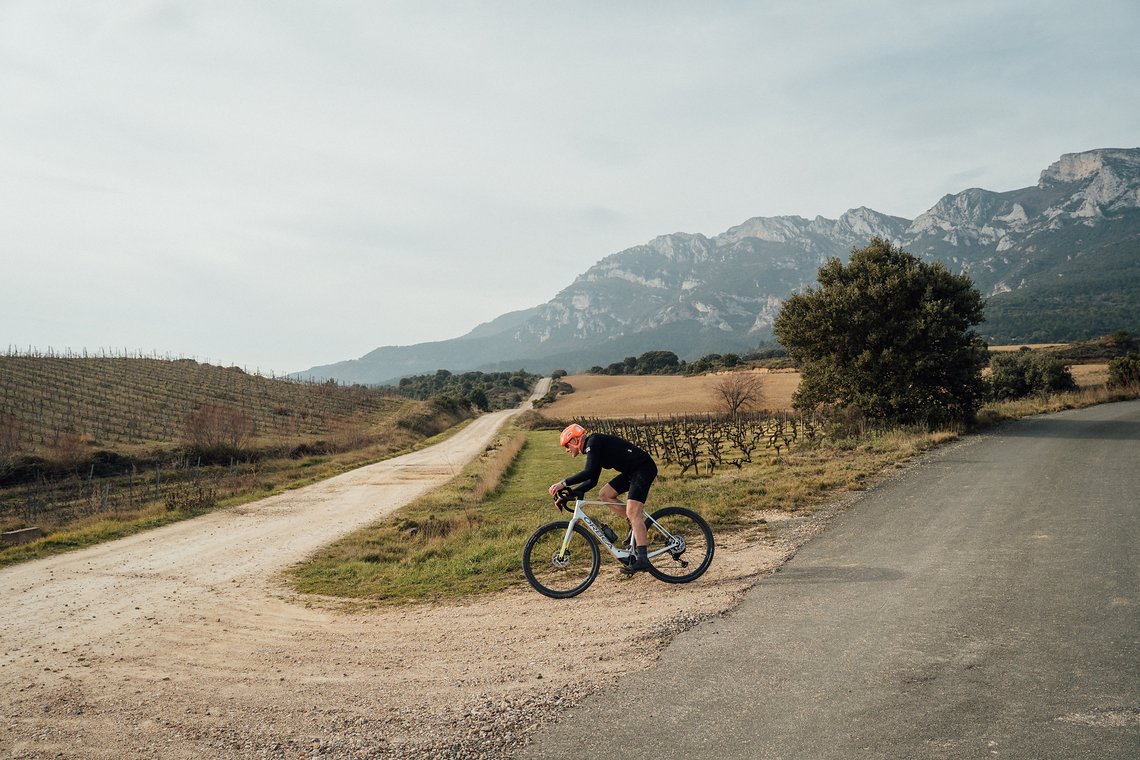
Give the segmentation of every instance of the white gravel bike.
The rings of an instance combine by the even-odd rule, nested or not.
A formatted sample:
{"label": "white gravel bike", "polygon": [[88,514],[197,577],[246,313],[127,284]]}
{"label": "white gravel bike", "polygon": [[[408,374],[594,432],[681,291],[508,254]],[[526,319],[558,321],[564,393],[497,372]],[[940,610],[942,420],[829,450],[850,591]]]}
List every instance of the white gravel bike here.
{"label": "white gravel bike", "polygon": [[[590,506],[623,506],[625,504],[574,498],[573,510],[568,505],[573,495],[564,489],[555,500],[559,508],[572,512],[571,519],[552,522],[542,526],[527,541],[522,556],[524,573],[531,586],[540,593],[553,598],[569,598],[582,593],[593,583],[599,572],[602,546],[622,564],[632,563],[634,555],[633,531],[619,544],[615,531],[606,523],[591,519],[583,507]],[[667,506],[646,515],[645,522],[649,539],[647,554],[652,566],[647,570],[654,578],[671,583],[687,583],[701,576],[711,564],[715,547],[712,531],[707,522],[693,510],[677,506]]]}

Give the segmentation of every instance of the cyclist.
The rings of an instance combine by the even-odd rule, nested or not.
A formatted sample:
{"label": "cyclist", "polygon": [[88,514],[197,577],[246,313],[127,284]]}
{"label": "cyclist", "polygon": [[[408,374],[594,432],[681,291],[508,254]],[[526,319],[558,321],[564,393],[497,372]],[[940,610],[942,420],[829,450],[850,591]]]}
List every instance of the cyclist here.
{"label": "cyclist", "polygon": [[586,458],[584,470],[548,487],[552,497],[562,488],[573,488],[580,493],[586,493],[596,485],[603,469],[615,469],[620,473],[607,483],[599,493],[600,500],[616,502],[621,494],[628,492],[624,510],[618,505],[611,505],[612,510],[626,517],[631,526],[636,547],[634,561],[620,569],[624,574],[631,574],[648,569],[650,565],[647,555],[648,536],[644,521],[643,511],[650,487],[657,474],[657,466],[649,454],[637,446],[619,437],[600,433],[589,434],[581,425],[571,424],[561,432],[560,443],[574,458],[585,452]]}

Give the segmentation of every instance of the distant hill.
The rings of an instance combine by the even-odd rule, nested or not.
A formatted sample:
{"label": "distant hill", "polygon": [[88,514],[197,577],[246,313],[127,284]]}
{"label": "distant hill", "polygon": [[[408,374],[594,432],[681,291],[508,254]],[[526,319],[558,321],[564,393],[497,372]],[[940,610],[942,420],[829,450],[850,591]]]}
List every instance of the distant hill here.
{"label": "distant hill", "polygon": [[687,360],[711,353],[747,352],[772,337],[772,323],[788,294],[815,285],[818,267],[832,256],[843,260],[875,236],[888,238],[914,254],[968,274],[988,300],[986,321],[979,330],[990,343],[1057,342],[1085,339],[1122,329],[1140,332],[1140,148],[1095,150],[1065,155],[1043,171],[1036,186],[1003,192],[973,188],[945,197],[914,220],[885,215],[865,207],[854,208],[835,220],[794,216],[752,218],[714,237],[684,233],[670,234],[603,258],[547,303],[499,317],[456,339],[415,345],[381,347],[357,359],[312,368],[296,375],[358,383],[395,383],[400,377],[439,369],[499,371],[522,368],[536,372],[604,365],[654,349],[670,350]]}

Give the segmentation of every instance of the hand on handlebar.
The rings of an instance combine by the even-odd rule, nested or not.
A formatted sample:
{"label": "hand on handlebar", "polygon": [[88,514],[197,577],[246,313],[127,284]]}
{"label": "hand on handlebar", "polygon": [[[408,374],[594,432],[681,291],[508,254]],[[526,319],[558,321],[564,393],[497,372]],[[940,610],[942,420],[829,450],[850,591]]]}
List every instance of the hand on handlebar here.
{"label": "hand on handlebar", "polygon": [[560,486],[557,490],[552,492],[555,505],[561,510],[569,509],[568,502],[573,499],[581,498],[581,495],[577,493],[568,487],[560,484],[554,484]]}

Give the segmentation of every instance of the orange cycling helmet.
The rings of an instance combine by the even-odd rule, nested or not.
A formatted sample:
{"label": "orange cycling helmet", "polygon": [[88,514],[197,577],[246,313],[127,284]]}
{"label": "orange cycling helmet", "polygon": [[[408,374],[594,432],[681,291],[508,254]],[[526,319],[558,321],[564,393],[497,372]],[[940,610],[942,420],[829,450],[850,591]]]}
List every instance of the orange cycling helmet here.
{"label": "orange cycling helmet", "polygon": [[566,448],[571,441],[578,441],[580,446],[581,440],[585,437],[586,431],[582,426],[575,423],[568,426],[563,430],[560,436],[560,446]]}

